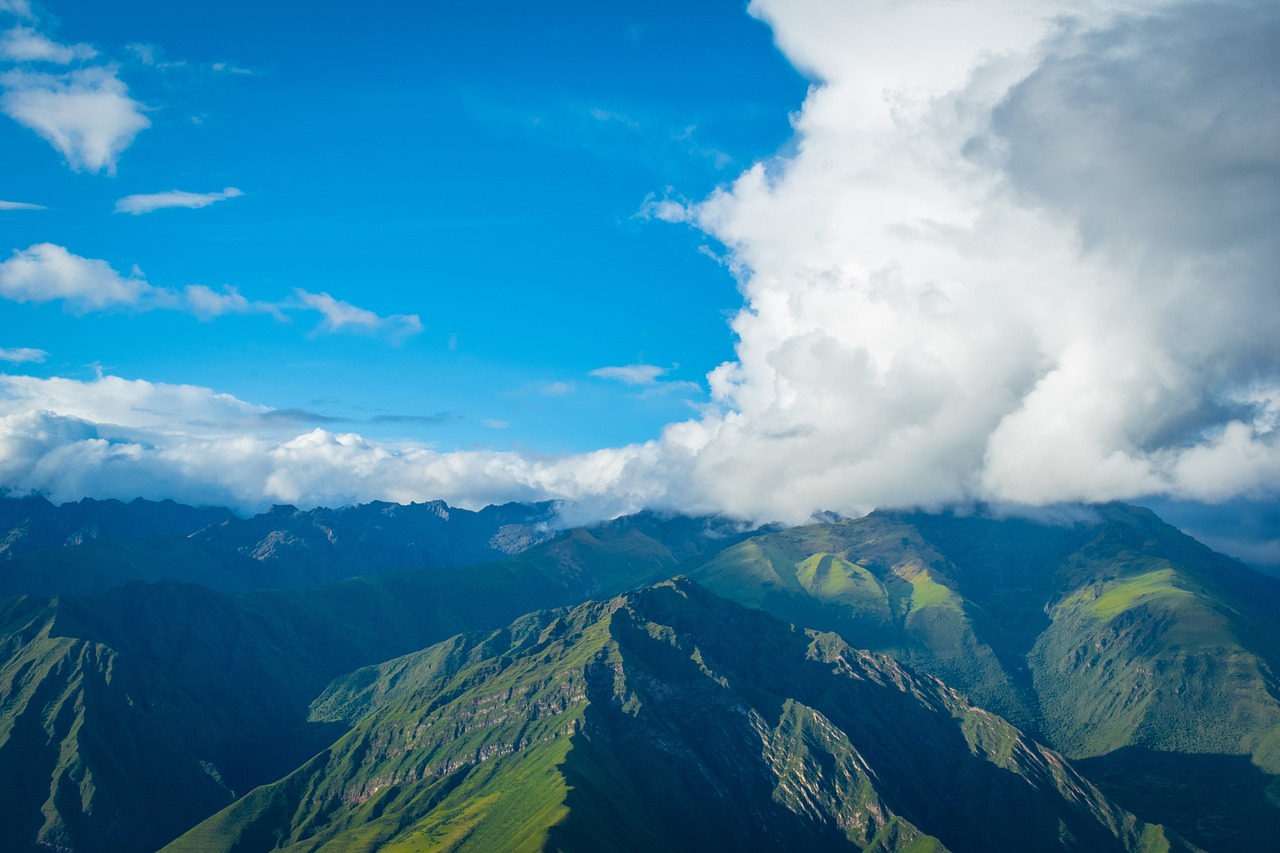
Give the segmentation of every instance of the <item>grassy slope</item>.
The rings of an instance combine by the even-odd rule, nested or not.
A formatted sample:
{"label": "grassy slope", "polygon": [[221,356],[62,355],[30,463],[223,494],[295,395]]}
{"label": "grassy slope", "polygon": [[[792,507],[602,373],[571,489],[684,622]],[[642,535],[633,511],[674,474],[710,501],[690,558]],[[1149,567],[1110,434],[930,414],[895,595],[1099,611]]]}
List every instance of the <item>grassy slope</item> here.
{"label": "grassy slope", "polygon": [[[1122,785],[1124,774],[1093,762],[1114,793],[1134,808],[1172,820],[1213,849],[1231,849],[1261,826],[1280,832],[1280,815],[1265,791],[1280,768],[1280,714],[1275,675],[1280,658],[1280,585],[1206,549],[1140,509],[1112,504],[1086,523],[1057,525],[939,515],[880,513],[855,521],[790,530],[749,540],[689,572],[716,592],[798,622],[836,630],[857,644],[886,651],[964,690],[972,699],[1041,734],[1069,755],[1088,758],[1130,748],[1124,767],[1169,786],[1188,773],[1163,760],[1135,769],[1133,757],[1177,751],[1188,755],[1188,769],[1202,756],[1243,756],[1256,770],[1226,760],[1197,788],[1198,808],[1173,810],[1145,796],[1160,785]],[[822,565],[860,568],[856,580],[815,583]],[[1237,797],[1223,792],[1244,789],[1251,808],[1243,814]]]}
{"label": "grassy slope", "polygon": [[280,777],[328,742],[331,729],[307,720],[307,705],[334,676],[436,642],[460,631],[497,627],[531,609],[577,603],[591,595],[610,594],[671,571],[676,561],[670,548],[635,528],[621,527],[591,533],[579,530],[504,562],[460,571],[411,573],[356,579],[315,591],[223,594],[192,585],[132,584],[89,599],[7,599],[0,621],[0,674],[6,688],[0,710],[0,738],[17,731],[0,745],[0,779],[16,793],[4,801],[3,849],[24,849],[38,838],[77,849],[116,851],[150,850],[253,786]]}
{"label": "grassy slope", "polygon": [[1165,836],[1114,809],[1058,757],[1028,742],[1000,718],[974,709],[935,681],[918,679],[889,660],[851,649],[834,635],[808,635],[713,597],[685,580],[563,613],[531,615],[494,634],[466,636],[338,680],[312,707],[316,717],[343,720],[363,713],[351,732],[288,778],[251,794],[173,843],[168,850],[723,850],[751,848],[920,850],[964,849],[1161,849]]}

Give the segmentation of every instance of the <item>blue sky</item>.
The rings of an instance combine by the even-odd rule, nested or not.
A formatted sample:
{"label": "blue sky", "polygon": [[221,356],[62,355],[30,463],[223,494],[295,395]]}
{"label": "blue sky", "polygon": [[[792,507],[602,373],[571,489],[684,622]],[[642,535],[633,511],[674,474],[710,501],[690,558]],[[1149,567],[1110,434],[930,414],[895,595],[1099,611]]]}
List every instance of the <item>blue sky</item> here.
{"label": "blue sky", "polygon": [[[711,241],[690,229],[644,217],[645,199],[700,198],[782,144],[808,84],[772,47],[770,31],[732,2],[696,4],[558,4],[550,10],[517,3],[388,3],[354,15],[347,4],[36,3],[27,26],[61,45],[89,45],[98,55],[65,68],[113,66],[149,123],[109,166],[74,170],[56,148],[16,120],[0,123],[0,150],[9,164],[3,198],[47,206],[47,211],[4,210],[5,251],[51,242],[127,275],[134,266],[156,287],[232,286],[249,301],[282,302],[300,287],[383,315],[418,315],[420,333],[315,333],[319,316],[299,311],[285,324],[264,313],[199,320],[189,312],[125,308],[77,316],[61,304],[0,302],[6,345],[45,349],[45,363],[23,367],[32,374],[90,378],[97,367],[122,377],[201,385],[273,407],[356,421],[372,437],[411,437],[447,448],[480,445],[570,452],[645,439],[707,399],[704,375],[733,354],[727,321],[742,302],[730,273],[698,248]],[[172,190],[212,194],[230,186],[243,194],[202,207],[113,213],[120,198]],[[634,364],[662,366],[661,380],[645,387],[591,375],[593,369]],[[49,70],[50,62],[16,66]]]}
{"label": "blue sky", "polygon": [[1015,513],[1097,500],[1152,502],[1186,529],[1255,564],[1280,566],[1280,286],[1280,99],[1280,6],[1263,0],[1095,0],[779,0],[686,4],[381,3],[360,11],[329,3],[76,3],[0,0],[0,482],[60,499],[147,496],[255,510],[280,501],[306,505],[438,498],[469,507],[508,500],[559,499],[568,522],[654,507],[801,523],[815,511],[984,504]]}

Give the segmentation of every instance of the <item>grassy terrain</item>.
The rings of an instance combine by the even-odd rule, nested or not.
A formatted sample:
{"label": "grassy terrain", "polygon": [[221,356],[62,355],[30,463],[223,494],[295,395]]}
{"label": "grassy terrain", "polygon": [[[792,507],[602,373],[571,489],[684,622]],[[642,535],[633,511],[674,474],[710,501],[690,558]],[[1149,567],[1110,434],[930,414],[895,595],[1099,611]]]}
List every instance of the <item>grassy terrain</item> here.
{"label": "grassy terrain", "polygon": [[716,598],[687,580],[678,580],[604,602],[525,617],[500,632],[470,635],[337,679],[312,707],[314,717],[344,720],[361,713],[350,732],[293,774],[244,798],[175,841],[167,850],[603,850],[868,849],[886,851],[1018,849],[1141,850],[1169,839],[1111,805],[1058,756],[1021,737],[1017,730],[932,680],[920,679],[889,659],[852,649],[834,634],[807,633]]}

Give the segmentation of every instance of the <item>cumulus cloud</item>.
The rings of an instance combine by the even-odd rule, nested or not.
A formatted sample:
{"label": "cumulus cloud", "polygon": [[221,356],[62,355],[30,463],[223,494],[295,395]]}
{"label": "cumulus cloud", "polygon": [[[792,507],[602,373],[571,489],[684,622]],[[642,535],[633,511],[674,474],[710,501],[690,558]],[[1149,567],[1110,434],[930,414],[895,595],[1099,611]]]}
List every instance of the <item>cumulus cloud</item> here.
{"label": "cumulus cloud", "polygon": [[69,310],[79,313],[102,310],[119,306],[138,307],[162,294],[139,276],[122,277],[105,261],[78,256],[55,244],[41,243],[13,253],[12,257],[0,264],[0,297],[19,302],[43,302],[62,300]]}
{"label": "cumulus cloud", "polygon": [[[1162,494],[1209,499],[1275,487],[1280,450],[1270,412],[1280,371],[1275,240],[1280,169],[1280,68],[1272,51],[1280,15],[1271,4],[1107,3],[1076,5],[959,2],[764,3],[750,7],[773,26],[782,50],[819,80],[795,120],[795,155],[753,168],[691,213],[699,226],[726,245],[747,304],[734,320],[738,357],[710,376],[718,412],[667,433],[693,450],[694,481],[711,502],[743,512],[798,518],[816,506],[856,512],[887,504],[937,503],[975,498],[1042,503]],[[1250,402],[1237,393],[1246,385],[1258,391]]]}
{"label": "cumulus cloud", "polygon": [[19,202],[0,200],[0,210],[46,210],[47,206],[31,203]]}
{"label": "cumulus cloud", "polygon": [[295,295],[300,304],[321,314],[322,320],[316,331],[333,333],[350,332],[369,334],[385,334],[396,340],[421,333],[423,326],[418,314],[381,316],[371,311],[334,298],[326,292],[312,293],[296,288]]}
{"label": "cumulus cloud", "polygon": [[0,76],[0,110],[19,123],[37,133],[62,154],[72,169],[115,174],[118,156],[131,144],[138,132],[150,126],[142,105],[129,96],[127,86],[120,80],[114,67],[97,65],[57,75],[14,69]]}
{"label": "cumulus cloud", "polygon": [[0,347],[0,361],[5,361],[13,363],[36,363],[43,362],[49,354],[41,349],[26,347],[8,348]]}
{"label": "cumulus cloud", "polygon": [[234,187],[228,187],[219,192],[197,193],[175,190],[149,194],[137,194],[124,197],[116,202],[115,211],[138,215],[165,208],[202,208],[217,202],[242,196],[242,192]]}
{"label": "cumulus cloud", "polygon": [[77,60],[91,59],[97,55],[97,51],[91,46],[87,44],[64,45],[54,42],[42,34],[29,27],[15,27],[0,34],[0,58],[12,62],[46,62],[65,65]]}

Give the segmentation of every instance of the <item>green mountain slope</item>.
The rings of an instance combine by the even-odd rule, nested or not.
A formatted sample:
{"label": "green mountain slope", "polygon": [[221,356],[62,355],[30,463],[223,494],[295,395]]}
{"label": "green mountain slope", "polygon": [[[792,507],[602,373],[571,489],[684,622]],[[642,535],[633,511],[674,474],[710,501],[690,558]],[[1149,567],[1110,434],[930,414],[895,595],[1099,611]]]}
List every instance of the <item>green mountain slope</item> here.
{"label": "green mountain slope", "polygon": [[[752,538],[687,571],[715,592],[801,623],[838,631],[852,643],[888,653],[955,686],[1075,758],[1098,758],[1089,765],[1120,801],[1144,816],[1157,815],[1212,849],[1237,849],[1280,832],[1279,701],[1275,674],[1280,666],[1280,584],[1209,550],[1139,508],[1116,504],[1090,510],[1062,523],[943,514],[879,513],[851,521],[798,528]],[[1151,793],[1175,784],[1182,792],[1177,802],[1196,801],[1193,810],[1162,806]],[[1186,786],[1190,770],[1219,755],[1216,772]],[[1100,758],[1123,749],[1124,774]],[[1249,809],[1241,809],[1240,785],[1248,790]],[[1174,752],[1188,757],[1182,764],[1162,759]]]}
{"label": "green mountain slope", "polygon": [[595,595],[609,595],[672,573],[680,555],[722,540],[699,533],[696,525],[669,532],[670,547],[642,531],[665,535],[650,523],[636,521],[569,533],[503,562],[461,570],[391,574],[355,579],[317,590],[225,594],[193,585],[134,583],[93,597],[11,598],[0,605],[0,788],[11,793],[0,800],[0,850],[27,850],[38,842],[72,850],[150,851],[252,787],[281,777],[331,740],[330,728],[307,721],[308,704],[334,676],[432,644],[461,631],[495,628],[532,609],[575,604]]}
{"label": "green mountain slope", "polygon": [[533,614],[496,633],[458,637],[426,651],[338,679],[313,705],[314,719],[355,724],[348,734],[285,779],[251,794],[186,834],[166,850],[653,850],[824,849],[834,850],[1170,850],[1166,835],[1115,808],[1058,756],[1034,744],[998,717],[974,708],[934,679],[918,677],[888,658],[853,649],[833,634],[804,632],[711,595],[684,578],[567,612]]}

